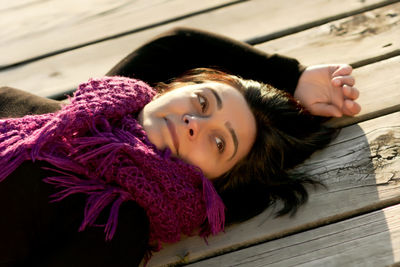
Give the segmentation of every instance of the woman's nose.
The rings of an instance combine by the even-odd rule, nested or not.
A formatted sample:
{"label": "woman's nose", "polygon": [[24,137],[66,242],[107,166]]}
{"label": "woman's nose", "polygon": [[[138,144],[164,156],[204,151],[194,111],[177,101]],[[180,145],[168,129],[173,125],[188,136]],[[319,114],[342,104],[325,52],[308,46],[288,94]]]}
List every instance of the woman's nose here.
{"label": "woman's nose", "polygon": [[200,128],[200,118],[195,117],[197,116],[188,115],[184,115],[183,120],[186,126],[187,133],[190,139],[195,139],[199,132]]}

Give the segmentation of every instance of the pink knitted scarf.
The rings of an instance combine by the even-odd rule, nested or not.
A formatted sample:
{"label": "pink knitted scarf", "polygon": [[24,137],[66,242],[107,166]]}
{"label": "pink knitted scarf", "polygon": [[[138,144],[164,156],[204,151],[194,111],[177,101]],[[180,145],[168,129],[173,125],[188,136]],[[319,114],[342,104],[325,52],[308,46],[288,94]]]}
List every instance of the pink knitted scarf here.
{"label": "pink knitted scarf", "polygon": [[149,141],[143,129],[136,119],[137,113],[155,96],[155,91],[145,83],[137,80],[121,77],[105,77],[100,79],[92,79],[80,85],[70,103],[55,113],[0,120],[0,183],[23,162],[29,160],[41,160],[52,164],[59,174],[55,177],[46,177],[44,181],[63,189],[53,196],[57,202],[72,194],[79,193],[86,193],[88,197],[84,212],[84,218],[79,230],[84,230],[86,226],[96,225],[96,220],[102,210],[107,206],[111,207],[109,218],[105,226],[106,239],[111,240],[116,230],[119,206],[125,201],[133,200],[145,209],[150,223],[150,242],[175,242],[179,240],[181,233],[192,236],[200,226],[200,235],[216,234],[224,229],[224,207],[211,182],[207,180],[198,168],[187,164],[176,158],[170,157],[170,150],[160,151]]}

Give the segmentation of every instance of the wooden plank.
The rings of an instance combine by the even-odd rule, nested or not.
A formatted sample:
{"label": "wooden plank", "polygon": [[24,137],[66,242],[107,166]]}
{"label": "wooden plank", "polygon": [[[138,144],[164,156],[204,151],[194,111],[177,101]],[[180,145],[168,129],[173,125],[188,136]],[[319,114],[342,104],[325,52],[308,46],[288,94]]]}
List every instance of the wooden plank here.
{"label": "wooden plank", "polygon": [[335,222],[393,204],[400,203],[400,112],[344,128],[336,139],[325,149],[316,153],[297,169],[318,180],[322,181],[328,186],[327,190],[310,191],[310,199],[308,204],[301,208],[295,217],[288,217],[274,218],[272,209],[267,210],[258,216],[241,224],[235,225],[227,228],[225,233],[213,237],[208,240],[207,246],[201,238],[195,237],[187,238],[176,244],[167,246],[153,257],[150,261],[149,266],[161,266],[171,263],[193,261],[267,241]]}
{"label": "wooden plank", "polygon": [[137,0],[133,1],[127,0],[112,1],[106,0],[75,0],[63,1],[31,0],[17,5],[12,1],[5,1],[0,12],[0,34],[1,38],[0,47],[2,54],[0,62],[0,66],[4,66],[58,51],[80,46],[100,40],[128,32],[133,32],[154,25],[166,22],[198,12],[237,2],[236,0],[211,0],[193,1],[189,3],[185,0]]}
{"label": "wooden plank", "polygon": [[376,266],[386,266],[394,263],[400,261],[400,205],[396,205],[391,207],[320,228],[269,242],[239,251],[189,265],[191,267],[214,266],[249,266],[253,267],[262,266]]}
{"label": "wooden plank", "polygon": [[329,23],[304,31],[267,42],[256,46],[261,49],[270,53],[277,53],[287,55],[298,59],[305,65],[310,65],[337,62],[346,62],[356,66],[367,63],[364,59],[382,59],[383,56],[400,54],[400,3],[396,3],[382,8],[376,9]]}
{"label": "wooden plank", "polygon": [[268,1],[251,1],[231,6],[148,30],[113,40],[103,42],[48,58],[29,64],[0,72],[0,84],[19,88],[43,96],[49,96],[61,93],[76,87],[81,82],[86,80],[90,77],[101,76],[129,52],[157,34],[174,26],[192,26],[224,34],[239,39],[246,39],[263,35],[273,35],[279,32],[290,32],[300,25],[311,25],[330,18],[343,16],[347,14],[380,5],[391,3],[393,1],[361,1],[355,0],[347,1],[345,5],[338,5],[332,1],[324,0],[309,1],[305,0],[297,1],[295,6],[289,1],[279,2],[270,0]]}

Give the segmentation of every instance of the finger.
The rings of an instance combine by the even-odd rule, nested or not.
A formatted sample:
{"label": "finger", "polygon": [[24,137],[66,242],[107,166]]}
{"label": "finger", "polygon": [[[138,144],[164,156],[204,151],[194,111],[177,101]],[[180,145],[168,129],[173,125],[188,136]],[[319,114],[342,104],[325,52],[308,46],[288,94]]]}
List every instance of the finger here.
{"label": "finger", "polygon": [[341,64],[336,66],[335,65],[335,69],[332,73],[332,77],[342,76],[346,76],[351,74],[353,69],[350,65],[346,64]]}
{"label": "finger", "polygon": [[355,80],[353,76],[347,75],[349,76],[339,76],[332,78],[332,83],[333,85],[338,87],[339,86],[345,85],[345,84],[350,86],[354,86],[355,82]]}
{"label": "finger", "polygon": [[359,92],[356,88],[346,85],[344,85],[342,91],[343,91],[343,95],[348,98],[348,99],[353,100],[357,99],[359,96]]}
{"label": "finger", "polygon": [[342,110],[344,115],[351,116],[353,116],[357,114],[361,111],[361,107],[357,102],[347,99],[346,101],[345,99],[344,105]]}
{"label": "finger", "polygon": [[310,109],[311,114],[319,116],[332,117],[340,117],[342,116],[342,112],[334,105],[325,103],[315,103]]}
{"label": "finger", "polygon": [[331,92],[330,95],[330,101],[327,101],[324,103],[333,105],[340,110],[342,110],[345,98],[343,94],[343,90],[342,87],[334,87]]}

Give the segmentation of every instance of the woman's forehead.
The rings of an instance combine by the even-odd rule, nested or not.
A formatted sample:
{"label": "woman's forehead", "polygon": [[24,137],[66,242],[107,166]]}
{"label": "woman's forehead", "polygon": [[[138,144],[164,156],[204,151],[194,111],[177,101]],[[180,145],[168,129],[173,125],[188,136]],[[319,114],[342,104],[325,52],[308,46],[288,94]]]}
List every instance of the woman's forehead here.
{"label": "woman's forehead", "polygon": [[194,91],[209,91],[214,94],[218,98],[225,98],[231,96],[231,95],[242,96],[242,95],[239,90],[238,90],[234,87],[230,85],[225,83],[219,82],[209,81],[211,82],[206,82],[198,84],[192,84],[188,85],[178,88],[176,93],[188,93],[188,94]]}
{"label": "woman's forehead", "polygon": [[212,88],[218,91],[233,90],[237,91],[236,90],[233,86],[226,83],[213,81],[208,81],[200,84],[197,84],[193,85],[197,88]]}

